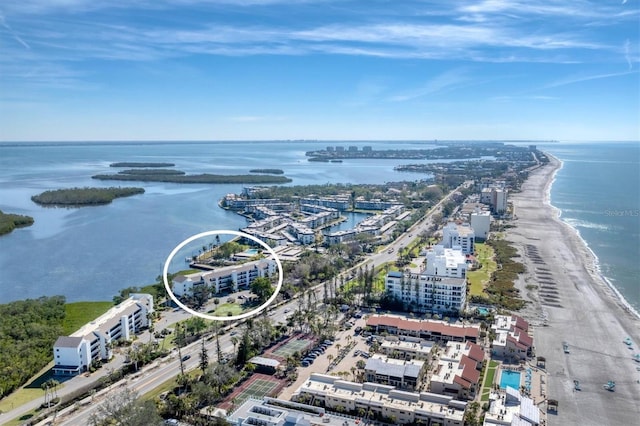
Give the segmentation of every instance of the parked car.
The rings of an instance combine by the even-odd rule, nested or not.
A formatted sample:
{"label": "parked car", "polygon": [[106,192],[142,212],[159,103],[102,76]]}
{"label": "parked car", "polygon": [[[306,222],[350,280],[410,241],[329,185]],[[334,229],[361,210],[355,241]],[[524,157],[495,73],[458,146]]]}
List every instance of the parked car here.
{"label": "parked car", "polygon": [[183,362],[186,361],[191,358],[191,355],[184,355],[181,359]]}

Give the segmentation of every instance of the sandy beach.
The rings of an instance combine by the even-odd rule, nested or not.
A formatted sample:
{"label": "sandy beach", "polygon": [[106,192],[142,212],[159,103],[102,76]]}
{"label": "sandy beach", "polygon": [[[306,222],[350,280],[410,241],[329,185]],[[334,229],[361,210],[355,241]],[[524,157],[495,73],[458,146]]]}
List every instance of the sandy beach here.
{"label": "sandy beach", "polygon": [[[533,171],[519,193],[511,195],[516,219],[512,222],[516,227],[507,229],[505,238],[514,243],[527,270],[516,284],[529,304],[519,313],[533,324],[533,333],[536,355],[545,357],[548,380],[546,398],[559,400],[558,414],[549,413],[548,423],[552,425],[626,425],[637,424],[640,414],[640,363],[631,357],[640,351],[640,319],[599,274],[595,257],[575,230],[558,218],[559,211],[549,204],[549,190],[556,172],[561,166],[561,162],[550,156],[551,164]],[[610,381],[616,382],[615,391],[604,390],[603,385]],[[637,241],[620,241],[620,250],[624,250],[625,244],[637,244]],[[582,390],[574,391],[574,380],[578,380]],[[623,342],[628,336],[633,341],[632,348]],[[567,342],[570,353],[563,352],[563,342]]]}

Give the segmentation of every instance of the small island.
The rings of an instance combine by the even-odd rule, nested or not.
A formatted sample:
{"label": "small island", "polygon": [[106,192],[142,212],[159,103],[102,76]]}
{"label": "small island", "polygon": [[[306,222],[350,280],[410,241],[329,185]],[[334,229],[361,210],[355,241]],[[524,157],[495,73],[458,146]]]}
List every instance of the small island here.
{"label": "small island", "polygon": [[187,173],[181,170],[169,169],[150,169],[152,170],[144,169],[128,169],[117,172],[118,174],[129,175],[184,175]]}
{"label": "small island", "polygon": [[285,173],[282,169],[264,168],[260,168],[258,169],[252,169],[251,168],[250,173],[269,174],[275,174],[280,175]]}
{"label": "small island", "polygon": [[30,197],[35,203],[46,206],[55,206],[74,207],[109,204],[116,198],[125,197],[144,193],[144,188],[128,187],[92,188],[86,187],[84,188],[75,188],[54,190],[46,191],[38,195]]}
{"label": "small island", "polygon": [[142,174],[101,174],[92,176],[93,179],[104,180],[132,181],[149,182],[188,183],[201,184],[269,184],[267,183],[275,184],[288,183],[292,181],[291,179],[283,176],[257,175],[224,175],[210,174],[176,175],[144,173]]}
{"label": "small island", "polygon": [[145,162],[118,162],[110,164],[110,167],[124,167],[145,168],[145,167],[149,168],[153,168],[172,167],[176,165],[173,163],[166,163],[160,162],[156,163],[150,162],[149,163]]}
{"label": "small island", "polygon": [[34,223],[34,219],[30,216],[14,214],[10,214],[0,211],[0,235],[4,235],[9,233],[17,228],[30,226]]}

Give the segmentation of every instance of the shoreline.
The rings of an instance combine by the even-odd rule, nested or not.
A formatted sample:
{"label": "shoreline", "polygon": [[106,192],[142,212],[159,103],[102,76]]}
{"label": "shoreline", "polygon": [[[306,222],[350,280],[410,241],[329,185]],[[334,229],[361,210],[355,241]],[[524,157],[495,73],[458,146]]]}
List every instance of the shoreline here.
{"label": "shoreline", "polygon": [[578,229],[562,219],[562,210],[551,203],[551,192],[553,185],[556,181],[557,173],[565,166],[563,161],[547,152],[544,153],[549,157],[552,158],[560,164],[553,172],[551,178],[546,186],[544,193],[544,203],[549,206],[556,214],[557,220],[574,232],[589,254],[589,266],[587,270],[592,273],[595,280],[601,280],[610,290],[614,292],[616,297],[619,301],[623,308],[640,320],[640,312],[630,303],[613,283],[602,271],[600,265],[600,261],[597,255],[589,245],[587,241],[583,238]]}
{"label": "shoreline", "polygon": [[[514,193],[512,197],[516,218],[512,223],[516,226],[507,230],[505,237],[517,249],[526,270],[515,283],[527,305],[518,313],[530,322],[536,355],[546,357],[547,389],[546,395],[533,395],[542,409],[546,398],[558,400],[558,413],[548,413],[547,424],[634,424],[640,415],[640,372],[635,368],[640,366],[632,358],[640,342],[640,319],[635,311],[599,270],[597,257],[571,225],[561,220],[558,208],[550,203],[550,189],[563,162],[549,154],[550,164],[533,171],[523,185],[521,193]],[[617,383],[615,391],[608,391],[602,388],[609,380]],[[574,391],[574,380],[579,381],[582,391]],[[629,336],[633,342],[632,348],[623,342]],[[568,345],[569,353],[563,351],[563,343]]]}

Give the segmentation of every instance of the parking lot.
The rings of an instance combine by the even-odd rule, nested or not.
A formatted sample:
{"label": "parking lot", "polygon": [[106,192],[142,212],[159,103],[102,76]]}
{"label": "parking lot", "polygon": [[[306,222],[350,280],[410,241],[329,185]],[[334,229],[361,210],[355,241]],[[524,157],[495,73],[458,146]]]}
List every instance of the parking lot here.
{"label": "parking lot", "polygon": [[[351,372],[351,368],[356,366],[358,360],[367,360],[362,356],[354,356],[354,351],[369,352],[369,347],[365,341],[366,339],[360,335],[355,335],[355,330],[358,326],[364,328],[366,321],[365,317],[357,319],[350,319],[354,324],[352,328],[341,331],[337,333],[333,344],[329,345],[325,351],[316,357],[308,367],[298,367],[298,379],[280,393],[279,398],[285,399],[289,400],[295,391],[309,378],[312,373],[330,374],[337,375],[338,373],[349,374],[344,376],[346,380],[353,380],[353,376]],[[355,343],[355,346],[349,350],[345,357],[330,370],[329,369],[331,362],[329,354],[334,361],[338,357],[339,351],[348,346],[351,343]]]}

